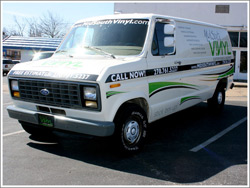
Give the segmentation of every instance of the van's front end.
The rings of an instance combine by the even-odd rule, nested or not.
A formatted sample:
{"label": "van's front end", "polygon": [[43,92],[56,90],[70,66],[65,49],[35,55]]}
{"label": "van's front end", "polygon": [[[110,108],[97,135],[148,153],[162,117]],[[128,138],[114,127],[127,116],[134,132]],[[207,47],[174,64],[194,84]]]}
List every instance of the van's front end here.
{"label": "van's front end", "polygon": [[[56,129],[80,133],[97,136],[110,136],[114,134],[116,130],[115,126],[116,122],[115,118],[120,107],[124,101],[136,98],[136,95],[141,96],[147,91],[147,84],[146,78],[140,80],[146,84],[139,83],[121,83],[124,79],[128,79],[127,73],[135,77],[146,77],[145,73],[138,71],[146,70],[147,66],[145,58],[146,54],[144,48],[149,26],[149,19],[141,17],[137,18],[125,17],[115,18],[111,17],[103,19],[84,20],[75,24],[60,46],[51,58],[19,64],[14,67],[10,72],[8,76],[10,93],[14,104],[7,108],[10,117],[17,119],[21,124],[25,130],[31,134],[45,134]],[[124,135],[128,146],[128,150],[136,150],[139,142],[141,142],[143,126],[146,122],[146,117],[142,118],[140,114],[131,116],[133,120],[128,122],[127,127],[131,131]],[[128,92],[133,89],[134,94],[127,95],[123,98],[117,95]],[[139,92],[143,93],[138,95]]]}
{"label": "van's front end", "polygon": [[[112,122],[106,122],[103,117],[102,109],[100,85],[97,81],[98,74],[89,74],[81,73],[82,68],[86,67],[85,71],[88,70],[87,58],[85,63],[81,60],[75,60],[66,58],[60,59],[51,58],[45,61],[36,62],[33,68],[29,70],[25,69],[25,66],[19,66],[10,72],[8,78],[9,80],[10,92],[13,99],[14,105],[7,107],[10,117],[18,119],[23,125],[30,123],[36,125],[82,133],[98,136],[108,136],[112,134],[114,130],[114,126]],[[76,65],[77,64],[78,69],[70,67]],[[60,64],[65,62],[65,65]]]}

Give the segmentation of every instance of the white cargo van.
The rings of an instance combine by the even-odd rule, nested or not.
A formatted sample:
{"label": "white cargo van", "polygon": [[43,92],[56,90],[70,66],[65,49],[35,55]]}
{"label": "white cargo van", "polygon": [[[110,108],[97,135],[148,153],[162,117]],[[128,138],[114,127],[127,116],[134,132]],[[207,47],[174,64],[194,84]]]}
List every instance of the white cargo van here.
{"label": "white cargo van", "polygon": [[44,135],[54,130],[63,130],[97,136],[113,136],[124,151],[137,151],[143,146],[147,133],[147,125],[163,117],[187,108],[203,101],[208,101],[208,105],[216,111],[220,111],[223,107],[225,100],[225,91],[233,87],[232,78],[234,71],[234,66],[231,60],[233,58],[230,40],[226,29],[216,25],[167,16],[148,14],[132,14],[124,15],[120,14],[82,20],[73,25],[69,33],[51,58],[19,64],[14,67],[8,75],[10,92],[15,105],[7,107],[10,117],[17,119],[28,133]]}

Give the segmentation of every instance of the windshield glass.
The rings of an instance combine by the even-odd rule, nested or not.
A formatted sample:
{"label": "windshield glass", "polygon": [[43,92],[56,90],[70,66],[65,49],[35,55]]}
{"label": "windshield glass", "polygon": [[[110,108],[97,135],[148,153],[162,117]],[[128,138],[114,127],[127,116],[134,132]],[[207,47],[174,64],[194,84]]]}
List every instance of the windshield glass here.
{"label": "windshield glass", "polygon": [[85,22],[75,25],[62,44],[58,49],[56,54],[67,53],[72,56],[77,55],[109,55],[113,57],[116,55],[120,55],[124,56],[131,55],[137,55],[141,53],[144,43],[147,31],[148,25],[149,20],[143,19],[112,19],[108,20],[101,20],[93,22]]}

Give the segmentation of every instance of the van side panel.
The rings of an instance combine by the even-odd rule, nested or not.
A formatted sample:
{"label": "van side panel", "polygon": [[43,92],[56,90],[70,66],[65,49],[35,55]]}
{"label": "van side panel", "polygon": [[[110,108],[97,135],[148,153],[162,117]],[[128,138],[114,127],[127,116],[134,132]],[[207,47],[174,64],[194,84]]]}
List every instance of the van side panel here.
{"label": "van side panel", "polygon": [[175,21],[175,26],[176,30],[174,35],[176,43],[176,53],[172,55],[162,56],[153,56],[151,53],[148,57],[148,68],[154,70],[154,76],[148,77],[149,87],[149,103],[151,108],[151,112],[149,122],[151,122],[178,111],[189,107],[208,99],[212,97],[215,90],[220,79],[232,76],[234,69],[233,64],[231,64],[232,53],[231,44],[226,30],[222,28],[202,25],[184,22],[179,22]]}

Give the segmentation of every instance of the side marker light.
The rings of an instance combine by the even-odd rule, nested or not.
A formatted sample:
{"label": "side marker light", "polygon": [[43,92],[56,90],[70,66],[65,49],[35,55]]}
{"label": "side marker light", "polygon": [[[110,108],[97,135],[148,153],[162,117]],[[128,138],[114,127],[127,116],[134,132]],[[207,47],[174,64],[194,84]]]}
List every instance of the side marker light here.
{"label": "side marker light", "polygon": [[119,83],[115,84],[110,85],[110,88],[114,88],[119,87],[122,85]]}

